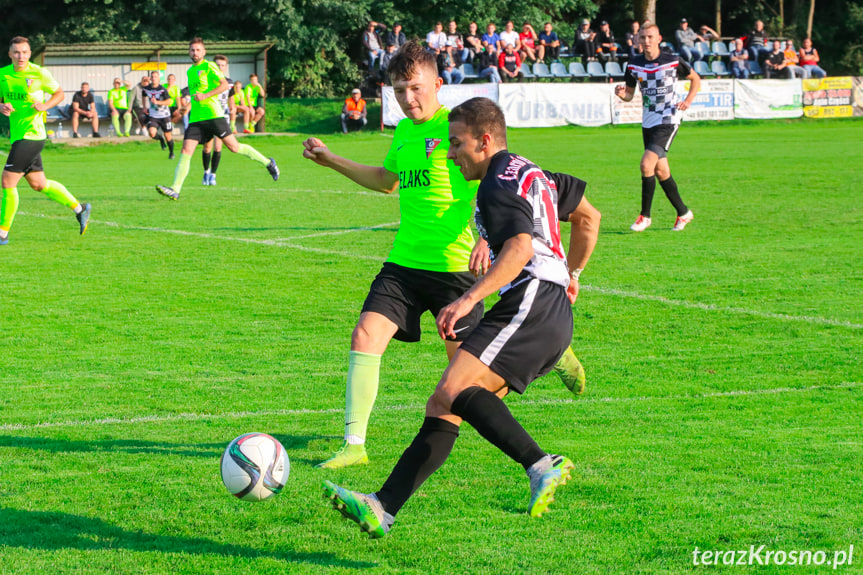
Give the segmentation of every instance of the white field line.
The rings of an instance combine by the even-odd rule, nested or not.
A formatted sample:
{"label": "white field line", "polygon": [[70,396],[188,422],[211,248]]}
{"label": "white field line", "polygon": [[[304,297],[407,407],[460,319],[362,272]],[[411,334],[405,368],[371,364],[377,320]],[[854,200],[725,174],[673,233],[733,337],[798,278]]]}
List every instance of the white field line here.
{"label": "white field line", "polygon": [[370,226],[351,228],[335,231],[323,232],[298,236],[294,236],[285,238],[278,238],[272,241],[279,242],[285,242],[300,239],[314,238],[316,237],[340,235],[361,231],[366,231],[389,227],[397,226],[400,225],[400,221],[395,221],[397,222],[386,223]]}
{"label": "white field line", "polygon": [[[294,409],[247,411],[219,413],[184,413],[123,418],[103,418],[99,419],[55,422],[46,422],[31,424],[0,424],[0,431],[24,431],[51,428],[69,428],[114,425],[126,425],[144,423],[160,423],[184,421],[203,421],[301,415],[322,415],[343,413],[343,408],[330,408],[326,409]],[[855,388],[863,386],[863,382],[846,382],[832,385],[817,385],[798,388],[776,388],[756,390],[738,390],[700,394],[688,394],[668,396],[605,397],[599,398],[534,400],[523,400],[510,404],[517,409],[520,405],[605,404],[662,401],[688,401],[718,398],[772,395]],[[378,411],[398,411],[421,410],[425,403],[378,406]]]}

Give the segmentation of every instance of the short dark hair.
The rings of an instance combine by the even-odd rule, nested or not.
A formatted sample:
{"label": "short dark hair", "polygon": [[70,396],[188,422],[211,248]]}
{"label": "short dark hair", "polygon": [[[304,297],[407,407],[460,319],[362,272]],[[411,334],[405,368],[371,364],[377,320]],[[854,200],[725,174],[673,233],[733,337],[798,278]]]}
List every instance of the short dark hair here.
{"label": "short dark hair", "polygon": [[461,122],[465,124],[473,136],[478,139],[485,133],[491,134],[497,143],[506,147],[506,123],[504,113],[496,103],[490,99],[482,97],[474,97],[453,108],[449,115],[449,122]]}
{"label": "short dark hair", "polygon": [[30,42],[28,38],[21,36],[16,36],[11,39],[9,46],[10,50],[13,45],[26,43],[26,44],[30,45]]}
{"label": "short dark hair", "polygon": [[86,82],[82,82],[81,87],[86,86],[90,87],[89,86],[89,83],[85,81]]}
{"label": "short dark hair", "polygon": [[434,54],[424,48],[416,40],[411,40],[402,45],[398,51],[393,55],[387,68],[391,80],[396,78],[408,80],[414,77],[422,67],[434,72],[433,73],[437,78],[437,60]]}
{"label": "short dark hair", "polygon": [[204,40],[200,37],[194,37],[189,41],[189,46],[193,45],[194,44],[199,44],[204,45]]}
{"label": "short dark hair", "polygon": [[227,56],[221,54],[217,54],[213,59],[215,61],[223,61],[226,63],[230,62],[229,61]]}

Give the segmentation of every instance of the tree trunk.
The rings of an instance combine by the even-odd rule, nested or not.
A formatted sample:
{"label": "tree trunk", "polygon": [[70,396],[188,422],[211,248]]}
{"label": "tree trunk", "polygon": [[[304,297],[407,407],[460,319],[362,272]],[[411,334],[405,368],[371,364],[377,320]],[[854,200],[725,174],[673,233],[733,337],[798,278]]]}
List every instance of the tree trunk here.
{"label": "tree trunk", "polygon": [[779,21],[780,27],[779,34],[780,36],[784,35],[785,24],[784,11],[784,0],[779,0]]}
{"label": "tree trunk", "polygon": [[807,29],[807,37],[810,38],[812,37],[812,33],[813,23],[815,4],[815,0],[810,0],[810,7],[808,16]]}
{"label": "tree trunk", "polygon": [[635,0],[634,5],[634,15],[637,20],[642,23],[646,20],[656,24],[656,0]]}
{"label": "tree trunk", "polygon": [[721,0],[715,0],[715,29],[717,33],[721,38],[722,35],[722,28],[721,5]]}

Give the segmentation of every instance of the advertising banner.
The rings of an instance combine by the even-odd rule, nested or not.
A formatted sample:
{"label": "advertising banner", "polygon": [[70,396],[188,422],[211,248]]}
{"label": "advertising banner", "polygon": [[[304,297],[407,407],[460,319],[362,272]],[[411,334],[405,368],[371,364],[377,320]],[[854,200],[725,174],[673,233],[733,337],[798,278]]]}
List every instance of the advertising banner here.
{"label": "advertising banner", "polygon": [[[688,121],[715,120],[734,120],[734,79],[719,79],[717,80],[705,80],[701,81],[701,87],[690,108],[684,113],[683,120]],[[677,82],[676,90],[679,94],[680,101],[684,100],[690,88],[690,81]]]}
{"label": "advertising banner", "polygon": [[853,116],[863,116],[863,77],[853,77]]}
{"label": "advertising banner", "polygon": [[610,99],[613,95],[613,86],[609,84],[570,84],[521,83],[517,84],[500,84],[499,103],[504,112],[508,127],[550,127],[571,124],[586,126],[596,126],[611,123],[612,119]]}
{"label": "advertising banner", "polygon": [[853,77],[828,77],[819,79],[802,79],[803,97],[803,110],[806,117],[815,118],[849,117],[853,116]]}
{"label": "advertising banner", "polygon": [[[488,83],[477,83],[473,84],[446,85],[442,86],[438,96],[441,103],[450,109],[467,100],[474,97],[486,97],[498,103],[498,84]],[[395,98],[394,91],[391,86],[383,86],[382,91],[382,107],[383,123],[388,126],[395,126],[405,117]]]}
{"label": "advertising banner", "polygon": [[803,116],[802,101],[802,84],[800,80],[790,80],[771,79],[767,80],[734,80],[734,118],[757,119],[795,118]]}
{"label": "advertising banner", "polygon": [[643,105],[642,98],[639,86],[636,84],[634,95],[630,102],[625,102],[613,94],[610,96],[612,112],[612,119],[614,124],[628,124],[635,123],[640,124],[642,121]]}

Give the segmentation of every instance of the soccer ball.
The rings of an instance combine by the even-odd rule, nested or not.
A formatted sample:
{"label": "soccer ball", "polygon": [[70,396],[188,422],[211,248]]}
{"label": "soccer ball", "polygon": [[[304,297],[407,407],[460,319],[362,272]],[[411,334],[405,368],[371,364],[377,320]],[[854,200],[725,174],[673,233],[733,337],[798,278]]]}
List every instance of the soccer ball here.
{"label": "soccer ball", "polygon": [[221,458],[221,476],[224,484],[230,493],[245,501],[261,501],[281,492],[288,478],[290,467],[289,460],[281,443],[266,433],[247,433],[236,438],[228,445]]}

